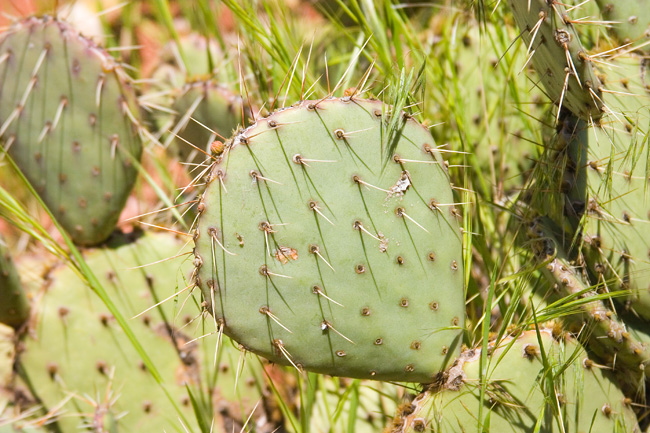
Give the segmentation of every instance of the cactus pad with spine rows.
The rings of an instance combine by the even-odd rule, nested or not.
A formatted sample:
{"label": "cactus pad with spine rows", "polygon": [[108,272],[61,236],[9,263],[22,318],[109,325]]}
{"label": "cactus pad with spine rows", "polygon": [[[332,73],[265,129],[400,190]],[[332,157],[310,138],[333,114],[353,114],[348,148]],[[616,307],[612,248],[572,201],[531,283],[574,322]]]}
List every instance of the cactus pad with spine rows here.
{"label": "cactus pad with spine rows", "polygon": [[[385,380],[428,382],[457,354],[464,317],[462,243],[452,191],[444,163],[427,129],[401,112],[392,129],[390,108],[379,101],[347,98],[303,102],[274,113],[237,135],[211,170],[209,182],[198,209],[200,214],[195,240],[197,279],[211,310],[226,333],[252,351],[281,364],[334,375]],[[396,146],[394,156],[386,157],[388,145]]]}
{"label": "cactus pad with spine rows", "polygon": [[[129,431],[138,431],[145,427],[160,431],[177,424],[178,414],[143,363],[121,327],[102,302],[70,268],[60,267],[50,272],[49,281],[44,283],[33,309],[34,318],[18,361],[23,386],[28,388],[48,410],[64,402],[62,409],[79,415],[58,417],[55,421],[63,431],[74,431],[79,425],[92,420],[107,428],[112,423]],[[130,318],[173,293],[175,287],[182,289],[183,277],[177,266],[161,264],[135,269],[127,269],[148,264],[178,254],[183,244],[172,236],[148,235],[134,242],[121,244],[125,240],[119,240],[110,248],[89,251],[85,259],[120,310]],[[138,340],[153,359],[167,389],[186,418],[192,417],[185,385],[196,386],[199,375],[200,352],[195,344],[184,345],[192,328],[179,331],[181,325],[174,321],[178,311],[171,301],[128,322]],[[95,409],[99,419],[92,419]],[[96,401],[85,399],[84,395],[89,396]]]}
{"label": "cactus pad with spine rows", "polygon": [[[119,431],[183,431],[178,419],[179,414],[139,357],[125,333],[100,299],[68,268],[57,268],[51,272],[34,307],[34,323],[24,341],[19,359],[20,387],[23,393],[32,384],[34,395],[49,410],[64,402],[62,410],[79,416],[60,416],[58,411],[52,411],[51,419],[63,432],[79,430],[77,426],[90,423],[94,410],[97,431],[113,422]],[[243,352],[225,336],[215,354],[214,339],[197,339],[212,330],[212,321],[203,321],[195,311],[193,299],[181,293],[175,303],[172,299],[128,322],[135,336],[152,358],[167,390],[185,418],[195,420],[186,384],[196,399],[212,402],[212,408],[201,406],[216,432],[229,432],[233,426],[242,426],[250,415],[270,432],[279,426],[283,419],[277,413],[275,400],[269,397],[269,381],[264,372],[281,379],[282,370],[261,364],[253,354]],[[86,251],[86,262],[94,270],[113,301],[127,317],[133,317],[188,285],[186,278],[192,263],[181,258],[169,261],[170,257],[189,252],[187,245],[169,233],[154,233],[135,238],[114,236],[107,248]],[[25,424],[30,424],[29,409],[22,413],[6,414],[7,418],[24,419]],[[218,367],[207,382],[204,374],[214,361]],[[187,428],[194,432],[198,428],[190,423]],[[0,379],[4,370],[0,361]],[[0,352],[4,342],[0,337]]]}
{"label": "cactus pad with spine rows", "polygon": [[[559,341],[555,340],[550,330],[541,329],[538,334],[535,330],[527,331],[517,338],[507,337],[496,345],[489,343],[483,398],[481,403],[481,349],[467,350],[442,377],[438,386],[422,393],[411,403],[403,406],[387,432],[392,433],[440,432],[479,431],[519,433],[536,431],[545,432],[640,432],[634,414],[628,405],[631,403],[615,385],[606,370],[590,359],[580,344],[568,337]],[[479,404],[483,404],[482,419],[478,420]]]}
{"label": "cactus pad with spine rows", "polygon": [[78,244],[98,244],[110,235],[136,178],[133,159],[139,159],[141,152],[140,130],[134,93],[124,71],[110,55],[62,21],[47,17],[26,19],[15,24],[0,39],[0,140],[30,182],[39,193],[56,218]]}

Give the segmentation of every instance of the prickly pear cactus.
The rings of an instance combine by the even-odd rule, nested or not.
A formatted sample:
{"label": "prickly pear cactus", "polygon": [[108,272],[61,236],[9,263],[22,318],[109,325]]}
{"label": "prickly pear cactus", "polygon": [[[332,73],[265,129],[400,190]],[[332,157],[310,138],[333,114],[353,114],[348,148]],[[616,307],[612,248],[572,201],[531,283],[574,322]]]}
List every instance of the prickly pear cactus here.
{"label": "prickly pear cactus", "polygon": [[29,305],[26,297],[18,274],[9,251],[1,236],[0,238],[0,323],[6,324],[14,327],[18,327],[26,321],[29,315]]}
{"label": "prickly pear cactus", "polygon": [[[456,123],[461,123],[460,129],[464,131],[465,136],[483,172],[488,173],[494,182],[494,189],[499,194],[520,188],[534,164],[536,153],[534,133],[537,125],[533,120],[520,116],[520,110],[526,110],[534,118],[544,118],[544,104],[530,103],[532,101],[543,101],[543,93],[538,89],[530,89],[530,82],[524,74],[514,74],[525,61],[525,53],[521,50],[507,50],[510,43],[509,39],[500,40],[496,37],[489,43],[482,42],[478,23],[470,23],[468,31],[458,37],[454,51],[450,53],[454,68],[459,80],[458,92],[459,104],[462,108],[458,110]],[[507,92],[501,88],[504,81],[508,81],[510,86]],[[433,134],[446,132],[446,130],[433,128]],[[488,31],[495,34],[500,34],[490,25]],[[524,91],[528,93],[525,100],[519,98]],[[499,94],[503,97],[493,98],[488,95]]]}
{"label": "prickly pear cactus", "polygon": [[[340,378],[332,380],[320,380],[323,385],[316,397],[315,404],[317,409],[311,418],[310,429],[315,432],[321,432],[330,431],[335,432],[352,431],[362,433],[378,433],[386,426],[386,420],[392,418],[398,403],[405,393],[404,388],[398,384],[375,381],[366,381]],[[344,397],[353,395],[352,399]]]}
{"label": "prickly pear cactus", "polygon": [[[428,382],[458,353],[464,311],[462,244],[456,209],[445,166],[427,129],[402,113],[390,113],[390,108],[378,101],[347,98],[303,102],[262,119],[229,142],[223,155],[212,167],[208,184],[199,207],[200,216],[195,235],[197,279],[211,310],[227,334],[250,350],[279,363],[326,374],[382,380]],[[389,146],[394,146],[394,155],[387,156]]]}
{"label": "prickly pear cactus", "polygon": [[[553,290],[545,294],[549,301],[556,301],[577,297],[592,300],[575,307],[574,313],[563,318],[564,323],[568,324],[569,329],[577,334],[582,333],[588,337],[590,350],[620,377],[620,383],[635,390],[642,383],[650,372],[650,349],[645,341],[636,339],[628,330],[618,314],[610,309],[607,302],[597,298],[597,288],[584,284],[581,271],[570,264],[565,253],[549,228],[552,223],[540,218],[529,224],[528,236],[538,261]],[[545,221],[546,227],[542,226]]]}
{"label": "prickly pear cactus", "polygon": [[213,81],[197,81],[186,85],[172,107],[179,117],[176,125],[171,133],[179,136],[174,142],[179,158],[183,162],[198,164],[206,161],[210,162],[211,144],[216,140],[222,142],[231,137],[236,129],[242,125],[242,99]]}
{"label": "prickly pear cactus", "polygon": [[[480,426],[480,431],[520,433],[538,431],[547,433],[592,431],[613,432],[640,432],[634,414],[629,406],[630,402],[618,389],[605,369],[590,359],[582,346],[571,338],[555,339],[549,329],[526,331],[517,338],[508,337],[495,344],[489,343],[485,375],[481,376],[481,349],[465,351],[441,377],[440,381],[408,404],[402,406],[392,425],[387,431],[391,433],[475,431]],[[483,419],[477,419],[480,412]],[[478,405],[483,405],[481,413]]]}
{"label": "prickly pear cactus", "polygon": [[508,0],[517,25],[522,31],[522,37],[527,47],[540,81],[552,101],[560,107],[566,107],[578,116],[586,120],[599,118],[603,112],[601,84],[593,68],[591,60],[581,44],[578,33],[568,15],[564,4],[556,0]]}
{"label": "prickly pear cactus", "polygon": [[118,63],[107,53],[62,21],[47,17],[26,19],[17,23],[0,38],[0,140],[57,219],[78,244],[98,244],[110,235],[136,178],[133,160],[140,159],[141,149],[140,129],[133,91],[128,78]]}

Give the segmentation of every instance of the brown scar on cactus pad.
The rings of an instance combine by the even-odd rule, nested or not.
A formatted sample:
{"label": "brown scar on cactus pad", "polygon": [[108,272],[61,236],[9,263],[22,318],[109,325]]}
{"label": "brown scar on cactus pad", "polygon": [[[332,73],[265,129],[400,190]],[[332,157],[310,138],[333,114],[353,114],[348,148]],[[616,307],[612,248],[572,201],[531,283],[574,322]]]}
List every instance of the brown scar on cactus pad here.
{"label": "brown scar on cactus pad", "polygon": [[[325,374],[382,380],[429,382],[458,354],[464,308],[461,231],[456,218],[453,195],[444,163],[428,130],[408,116],[400,116],[395,135],[388,132],[390,109],[379,101],[344,97],[302,102],[274,113],[234,137],[211,169],[195,234],[196,280],[222,331],[252,351],[278,363]],[[396,155],[385,155],[388,145],[381,138],[396,136]]]}
{"label": "brown scar on cactus pad", "polygon": [[[629,402],[615,384],[607,370],[590,361],[584,348],[570,336],[556,341],[550,329],[528,330],[517,337],[507,337],[498,342],[489,342],[486,375],[481,378],[481,348],[463,352],[450,368],[440,375],[437,381],[398,412],[391,425],[384,433],[412,433],[426,432],[447,433],[476,430],[477,426],[491,432],[534,431],[538,422],[543,432],[584,431],[614,432],[640,432],[635,416],[629,406]],[[483,404],[482,419],[478,419],[479,404]],[[483,403],[480,395],[484,386]],[[548,388],[551,377],[553,388]]]}
{"label": "brown scar on cactus pad", "polygon": [[78,244],[88,245],[100,243],[110,235],[138,174],[133,163],[139,159],[142,151],[141,134],[145,133],[141,125],[131,81],[119,64],[108,53],[64,22],[51,17],[37,18],[32,17],[18,22],[0,37],[0,136],[3,146],[42,198],[55,217]]}

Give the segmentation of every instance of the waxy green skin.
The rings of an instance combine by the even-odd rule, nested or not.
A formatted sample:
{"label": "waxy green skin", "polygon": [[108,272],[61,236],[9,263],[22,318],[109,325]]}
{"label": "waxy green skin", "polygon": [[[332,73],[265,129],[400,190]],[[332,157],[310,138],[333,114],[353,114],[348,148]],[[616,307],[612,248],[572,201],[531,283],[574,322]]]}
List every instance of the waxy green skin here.
{"label": "waxy green skin", "polygon": [[[463,102],[462,110],[458,110],[459,119],[450,120],[452,124],[463,122],[463,132],[482,171],[491,175],[496,181],[493,187],[498,193],[520,189],[534,163],[534,158],[537,152],[533,137],[538,124],[536,120],[545,117],[546,103],[534,104],[530,101],[545,101],[545,96],[541,89],[530,86],[530,79],[524,74],[517,74],[526,59],[526,53],[522,50],[507,50],[511,40],[494,38],[490,44],[482,43],[479,25],[470,27],[466,33],[458,36],[451,54],[453,61],[454,74],[458,76],[458,98]],[[521,116],[519,110],[524,110],[530,114],[530,118]],[[510,83],[507,89],[502,89],[504,81]],[[487,30],[491,33],[497,33],[490,25]],[[452,85],[450,91],[457,90]],[[489,95],[501,95],[493,98]],[[526,94],[525,99],[519,96]],[[434,129],[431,133],[439,132]]]}
{"label": "waxy green skin", "polygon": [[607,72],[607,87],[622,94],[610,94],[605,101],[617,113],[620,120],[613,119],[589,130],[589,148],[587,158],[588,201],[586,207],[586,216],[582,229],[585,255],[595,281],[605,281],[610,290],[631,290],[630,296],[622,299],[630,309],[646,319],[650,319],[650,255],[650,194],[647,181],[650,165],[648,161],[647,120],[650,113],[650,95],[646,90],[641,59],[633,56],[621,56],[616,63],[618,67]]}
{"label": "waxy green skin", "polygon": [[[139,316],[144,311],[188,286],[192,263],[184,258],[190,249],[186,242],[168,233],[148,233],[134,240],[124,237],[113,237],[106,248],[86,250],[85,259],[114,303],[125,316],[138,341],[151,358],[175,404],[190,423],[187,427],[190,431],[199,431],[186,386],[198,397],[206,385],[204,373],[206,368],[214,372],[209,383],[209,396],[214,399],[214,432],[229,432],[231,424],[242,425],[252,413],[255,420],[264,418],[270,431],[277,428],[278,419],[272,419],[265,411],[274,404],[262,398],[270,393],[262,364],[251,353],[243,353],[228,337],[222,337],[216,354],[214,345],[216,338],[202,338],[214,330],[213,321],[196,318],[195,299],[187,299],[186,291]],[[66,415],[52,417],[62,432],[76,432],[82,423],[91,424],[94,414],[105,429],[114,424],[118,431],[184,431],[178,419],[178,412],[145,366],[122,329],[103,303],[71,269],[62,266],[52,271],[36,299],[31,327],[21,343],[22,350],[18,359],[19,385],[21,389],[30,389],[48,411],[72,395],[62,408]],[[23,416],[26,425],[31,419]],[[3,370],[0,361],[0,377]],[[83,396],[91,396],[93,402]]]}
{"label": "waxy green skin", "polygon": [[29,305],[17,271],[9,251],[1,236],[0,238],[0,323],[8,325],[16,328],[21,326],[29,317]]}
{"label": "waxy green skin", "polygon": [[[394,159],[382,154],[382,133],[387,136],[388,107],[378,101],[346,98],[304,102],[269,115],[233,139],[222,158],[212,167],[211,178],[200,204],[195,249],[198,281],[213,312],[226,333],[252,351],[278,363],[326,374],[382,380],[428,382],[458,354],[464,311],[462,244],[454,201],[444,164],[427,129],[409,118],[402,125]],[[404,194],[387,192],[408,172],[410,186]],[[400,207],[409,218],[397,214]]]}
{"label": "waxy green skin", "polygon": [[0,139],[21,170],[43,199],[56,218],[78,244],[89,245],[100,243],[110,235],[138,174],[132,161],[140,159],[142,145],[135,96],[125,73],[113,58],[62,21],[46,17],[26,19],[15,24],[0,39]]}
{"label": "waxy green skin", "polygon": [[[485,392],[481,403],[481,348],[464,352],[452,367],[446,371],[441,385],[421,394],[409,405],[402,409],[387,432],[400,433],[476,431],[478,425],[479,403],[483,405],[482,415],[483,431],[489,432],[520,433],[538,431],[546,433],[557,432],[640,432],[634,413],[625,403],[623,394],[607,372],[589,359],[583,347],[573,339],[557,341],[548,329],[526,331],[515,339],[506,336],[497,346],[490,343],[485,377]],[[549,364],[543,363],[542,350]],[[549,377],[554,390],[549,388]],[[540,429],[535,431],[538,420]]]}
{"label": "waxy green skin", "polygon": [[[605,86],[611,90],[603,100],[616,115],[609,115],[598,124],[590,126],[583,122],[570,121],[570,130],[561,129],[568,160],[565,170],[565,179],[571,181],[561,187],[566,196],[563,217],[553,216],[559,224],[559,217],[577,234],[578,243],[589,274],[587,286],[598,284],[606,286],[609,291],[629,290],[629,296],[617,296],[616,300],[624,302],[624,306],[640,316],[650,320],[650,294],[648,290],[650,271],[650,232],[648,228],[650,211],[647,178],[649,169],[646,137],[650,98],[643,79],[644,67],[640,57],[630,54],[617,56],[613,65],[601,74]],[[577,251],[568,251],[571,256]]]}
{"label": "waxy green skin", "polygon": [[596,298],[598,294],[595,288],[584,282],[579,268],[572,266],[566,254],[551,230],[552,224],[547,219],[538,218],[529,225],[527,237],[543,273],[549,281],[552,291],[546,296],[550,302],[570,297],[593,299],[576,307],[576,312],[563,318],[563,322],[568,324],[570,328],[587,336],[590,350],[609,368],[618,374],[621,386],[625,386],[634,393],[650,372],[650,346],[642,339],[638,339],[628,331],[625,323],[617,313],[609,309],[607,302]]}
{"label": "waxy green skin", "polygon": [[517,25],[522,31],[522,39],[532,55],[532,63],[539,76],[539,80],[554,104],[567,108],[584,120],[599,119],[603,112],[601,85],[588,56],[580,42],[578,33],[568,17],[565,6],[556,0],[508,0]]}

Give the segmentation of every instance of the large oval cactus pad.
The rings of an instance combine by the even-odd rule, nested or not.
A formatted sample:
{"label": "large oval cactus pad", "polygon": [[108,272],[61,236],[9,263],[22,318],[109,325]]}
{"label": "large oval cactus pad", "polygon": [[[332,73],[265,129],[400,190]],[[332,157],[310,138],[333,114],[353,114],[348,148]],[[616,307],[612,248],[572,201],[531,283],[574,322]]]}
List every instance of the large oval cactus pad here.
{"label": "large oval cactus pad", "polygon": [[[389,129],[389,108],[378,101],[347,98],[304,102],[269,115],[235,137],[211,169],[210,180],[199,207],[200,216],[195,239],[197,278],[205,297],[226,333],[249,349],[276,362],[327,374],[372,379],[429,382],[458,352],[464,309],[461,232],[456,220],[458,216],[445,166],[427,129],[406,115],[401,117],[396,129]],[[393,157],[385,157],[389,142],[397,146]]]}

